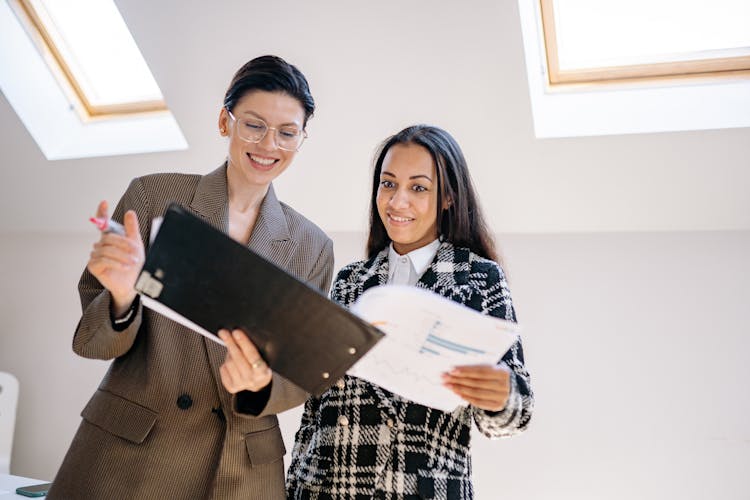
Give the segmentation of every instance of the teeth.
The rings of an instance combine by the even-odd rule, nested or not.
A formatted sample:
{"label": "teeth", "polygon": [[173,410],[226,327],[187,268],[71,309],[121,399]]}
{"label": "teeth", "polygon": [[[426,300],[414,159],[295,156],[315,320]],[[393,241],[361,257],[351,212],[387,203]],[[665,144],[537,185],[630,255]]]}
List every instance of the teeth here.
{"label": "teeth", "polygon": [[401,217],[390,215],[391,219],[392,219],[397,222],[407,222],[413,220],[412,218]]}
{"label": "teeth", "polygon": [[275,159],[271,159],[263,158],[252,155],[250,155],[250,158],[254,161],[262,165],[267,166],[272,164],[276,161]]}

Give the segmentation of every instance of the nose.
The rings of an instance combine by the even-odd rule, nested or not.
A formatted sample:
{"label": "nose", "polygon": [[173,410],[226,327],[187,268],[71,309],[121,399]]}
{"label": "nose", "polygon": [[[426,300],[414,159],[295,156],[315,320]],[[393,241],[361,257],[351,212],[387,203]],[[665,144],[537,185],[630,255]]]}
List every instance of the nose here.
{"label": "nose", "polygon": [[388,204],[394,208],[399,208],[408,206],[409,203],[408,194],[405,190],[397,189],[391,197]]}
{"label": "nose", "polygon": [[276,129],[272,128],[268,128],[265,135],[259,143],[260,147],[268,151],[276,150],[278,146],[276,142]]}

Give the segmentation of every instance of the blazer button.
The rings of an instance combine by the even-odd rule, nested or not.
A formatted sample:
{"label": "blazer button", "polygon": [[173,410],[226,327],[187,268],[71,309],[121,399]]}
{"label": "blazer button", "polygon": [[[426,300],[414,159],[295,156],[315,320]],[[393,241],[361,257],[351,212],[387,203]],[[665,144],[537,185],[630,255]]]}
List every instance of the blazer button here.
{"label": "blazer button", "polygon": [[186,410],[192,406],[193,402],[191,397],[187,394],[183,394],[178,397],[176,404],[181,410]]}
{"label": "blazer button", "polygon": [[337,381],[336,386],[340,389],[344,389],[345,387],[345,382],[343,378]]}
{"label": "blazer button", "polygon": [[386,426],[390,428],[393,428],[394,424],[394,421],[392,419],[388,419],[386,422]]}
{"label": "blazer button", "polygon": [[347,417],[342,415],[342,416],[339,417],[338,420],[339,425],[344,426],[348,426],[349,422],[348,418]]}

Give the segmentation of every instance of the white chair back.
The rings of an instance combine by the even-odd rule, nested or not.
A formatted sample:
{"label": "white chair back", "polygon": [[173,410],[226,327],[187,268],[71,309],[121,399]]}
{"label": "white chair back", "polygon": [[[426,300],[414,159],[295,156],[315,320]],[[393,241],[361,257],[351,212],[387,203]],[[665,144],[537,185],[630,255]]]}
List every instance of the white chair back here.
{"label": "white chair back", "polygon": [[19,383],[16,377],[9,373],[0,371],[0,474],[10,474],[10,463],[15,424],[17,406],[19,394]]}

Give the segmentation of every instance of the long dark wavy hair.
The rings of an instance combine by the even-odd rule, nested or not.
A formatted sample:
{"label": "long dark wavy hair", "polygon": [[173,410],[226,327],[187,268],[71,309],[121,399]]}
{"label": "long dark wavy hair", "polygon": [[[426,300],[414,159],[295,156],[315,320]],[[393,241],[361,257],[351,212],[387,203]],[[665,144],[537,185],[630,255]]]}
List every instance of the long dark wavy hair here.
{"label": "long dark wavy hair", "polygon": [[438,189],[437,212],[439,234],[442,240],[450,242],[456,246],[469,248],[474,253],[497,262],[499,257],[483,216],[468,170],[467,164],[459,145],[449,133],[435,126],[421,124],[408,127],[385,140],[378,149],[373,171],[370,210],[370,226],[366,252],[370,259],[392,242],[378,213],[376,200],[383,163],[387,153],[395,145],[415,144],[422,147],[430,153],[436,166]]}

